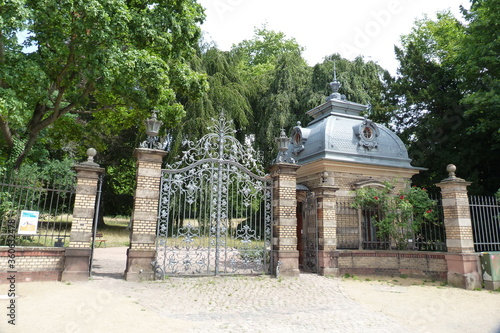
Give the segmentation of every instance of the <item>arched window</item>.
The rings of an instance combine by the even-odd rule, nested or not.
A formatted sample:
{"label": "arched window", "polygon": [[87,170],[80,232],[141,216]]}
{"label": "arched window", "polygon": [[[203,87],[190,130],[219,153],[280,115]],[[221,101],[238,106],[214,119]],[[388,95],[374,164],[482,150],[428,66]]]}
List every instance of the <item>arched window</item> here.
{"label": "arched window", "polygon": [[[359,226],[359,234],[360,248],[373,250],[384,249],[390,249],[390,239],[387,237],[381,237],[379,234],[379,229],[376,222],[383,217],[383,212],[378,205],[374,204],[358,208]],[[370,179],[364,181],[358,182],[352,186],[356,189],[368,187],[375,188],[386,188],[388,185],[376,180]]]}

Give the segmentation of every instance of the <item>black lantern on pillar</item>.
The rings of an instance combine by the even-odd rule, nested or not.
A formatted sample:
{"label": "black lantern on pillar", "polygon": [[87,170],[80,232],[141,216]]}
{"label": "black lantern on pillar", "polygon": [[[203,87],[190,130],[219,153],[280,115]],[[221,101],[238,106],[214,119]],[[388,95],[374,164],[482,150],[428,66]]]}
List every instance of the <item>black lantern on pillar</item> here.
{"label": "black lantern on pillar", "polygon": [[280,137],[275,139],[278,144],[278,149],[279,151],[284,153],[285,152],[288,150],[288,144],[289,138],[286,136],[285,131],[284,129],[281,129]]}
{"label": "black lantern on pillar", "polygon": [[162,121],[157,119],[157,110],[153,110],[151,117],[145,120],[147,138],[146,141],[142,142],[140,146],[143,148],[156,149],[163,149],[163,144],[159,142],[158,137],[159,131],[163,123]]}
{"label": "black lantern on pillar", "polygon": [[146,134],[151,137],[157,137],[161,126],[163,122],[157,119],[157,110],[153,110],[152,112],[152,116],[145,121],[146,127]]}
{"label": "black lantern on pillar", "polygon": [[279,137],[275,139],[278,146],[279,153],[278,154],[277,158],[275,159],[275,163],[295,163],[294,159],[289,157],[289,158],[286,157],[286,153],[288,150],[289,139],[287,135],[286,134],[284,129],[281,129],[280,137]]}

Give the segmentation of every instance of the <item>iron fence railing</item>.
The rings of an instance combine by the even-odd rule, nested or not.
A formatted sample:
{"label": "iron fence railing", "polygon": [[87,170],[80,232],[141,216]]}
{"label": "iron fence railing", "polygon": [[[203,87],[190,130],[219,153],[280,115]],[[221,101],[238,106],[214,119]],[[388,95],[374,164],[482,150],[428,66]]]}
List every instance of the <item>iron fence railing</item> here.
{"label": "iron fence railing", "polygon": [[[383,214],[378,209],[371,207],[366,207],[358,209],[353,208],[354,198],[338,198],[336,205],[337,229],[337,248],[342,249],[354,249],[383,250],[390,249],[394,245],[389,238],[380,236],[376,221]],[[423,251],[446,251],[446,236],[444,226],[441,200],[439,197],[435,197],[436,204],[435,208],[438,212],[436,220],[430,221],[426,221],[419,226],[418,230],[414,233],[413,238],[408,239],[408,249]]]}
{"label": "iron fence railing", "polygon": [[470,204],[470,209],[472,224],[473,235],[475,251],[477,252],[496,251],[500,251],[500,205],[496,198],[492,196],[470,196],[469,200]]}
{"label": "iron fence railing", "polygon": [[446,235],[444,223],[444,218],[442,201],[440,194],[431,197],[436,203],[435,209],[437,210],[437,215],[436,219],[432,220],[427,220],[419,226],[419,229],[415,233],[415,247],[420,251],[440,251],[445,252],[447,251],[446,242]]}
{"label": "iron fence railing", "polygon": [[[75,191],[74,182],[58,183],[58,179],[50,181],[35,179],[22,178],[15,174],[3,175],[0,179],[0,246],[5,246],[15,237],[15,246],[56,246],[61,247],[68,245],[71,227],[72,211],[74,203]],[[38,223],[32,221],[28,222],[24,217],[29,215],[38,216]],[[23,225],[19,228],[20,223],[25,224],[34,223],[28,228]]]}
{"label": "iron fence railing", "polygon": [[391,241],[389,237],[380,235],[380,231],[377,225],[377,220],[382,217],[383,212],[377,207],[364,207],[360,209],[361,213],[362,237],[362,243],[363,249],[374,250],[386,250],[391,249]]}
{"label": "iron fence railing", "polygon": [[337,198],[336,207],[337,231],[337,248],[342,249],[360,249],[360,229],[358,209],[352,207],[354,202],[352,198],[341,198]]}

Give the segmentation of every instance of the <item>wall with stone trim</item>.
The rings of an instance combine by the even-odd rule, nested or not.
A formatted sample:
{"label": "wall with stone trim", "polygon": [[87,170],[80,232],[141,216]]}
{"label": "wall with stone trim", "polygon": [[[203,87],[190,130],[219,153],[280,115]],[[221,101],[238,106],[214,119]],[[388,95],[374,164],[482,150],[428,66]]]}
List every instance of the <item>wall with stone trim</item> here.
{"label": "wall with stone trim", "polygon": [[389,182],[395,186],[394,190],[395,194],[406,186],[406,183],[410,181],[413,174],[418,172],[414,170],[408,170],[397,168],[369,166],[351,163],[346,163],[326,161],[319,161],[321,162],[302,166],[297,172],[297,183],[305,185],[310,188],[315,188],[322,185],[322,180],[323,172],[327,171],[329,180],[329,185],[339,188],[336,193],[336,197],[342,197],[353,196],[354,184],[366,181]]}
{"label": "wall with stone trim", "polygon": [[64,269],[65,255],[65,248],[28,247],[15,247],[15,269],[16,273],[7,273],[10,269],[8,267],[8,247],[0,247],[0,283],[7,283],[7,277],[13,274],[15,274],[17,282],[42,281],[60,281],[62,273]]}
{"label": "wall with stone trim", "polygon": [[387,251],[368,251],[370,250],[356,251],[342,250],[334,253],[338,260],[338,271],[340,275],[348,274],[363,275],[370,275],[393,276],[406,275],[410,277],[429,278],[446,281],[448,268],[446,259],[445,257],[446,253],[436,252]]}
{"label": "wall with stone trim", "polygon": [[[394,185],[393,193],[397,193],[405,188],[410,181],[412,175],[418,172],[416,170],[377,166],[370,166],[352,163],[338,162],[324,160],[301,166],[297,171],[297,183],[306,186],[313,191],[325,185],[331,186],[337,188],[335,192],[335,202],[346,202],[350,200],[354,197],[354,192],[357,184],[372,183],[379,184],[388,182]],[[359,248],[359,218],[357,210],[350,210],[346,204],[338,208],[335,212],[331,212],[330,216],[325,215],[326,220],[335,218],[335,232],[326,230],[325,236],[335,233],[334,239],[337,248]],[[318,214],[322,214],[325,210],[318,206]],[[328,246],[324,249],[332,249],[332,246]],[[324,243],[332,243],[333,239]],[[322,217],[318,215],[318,220]]]}

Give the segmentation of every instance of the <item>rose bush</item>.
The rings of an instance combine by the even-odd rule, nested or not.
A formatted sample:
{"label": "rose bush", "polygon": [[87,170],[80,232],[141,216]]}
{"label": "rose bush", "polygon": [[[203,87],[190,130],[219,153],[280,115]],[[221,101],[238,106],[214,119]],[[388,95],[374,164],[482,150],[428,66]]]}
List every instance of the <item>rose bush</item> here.
{"label": "rose bush", "polygon": [[436,201],[430,198],[425,188],[415,187],[408,187],[398,193],[393,193],[393,186],[389,183],[385,183],[383,187],[365,187],[356,190],[353,207],[357,209],[373,209],[379,212],[377,216],[374,216],[374,224],[377,228],[377,236],[382,239],[389,238],[393,241],[398,249],[406,249],[408,246],[408,240],[413,238],[420,228],[422,224],[428,221],[433,221],[437,218]]}

